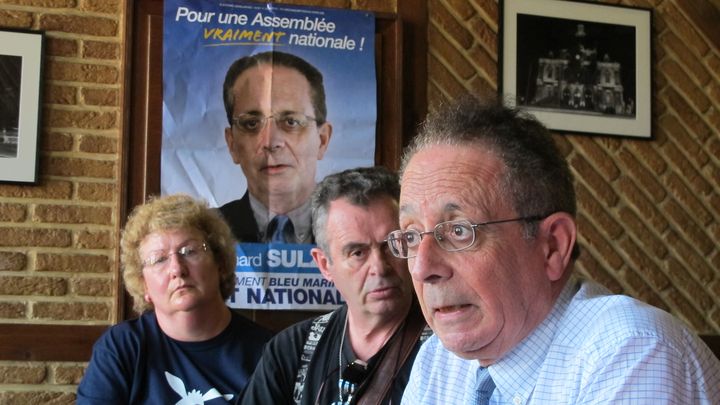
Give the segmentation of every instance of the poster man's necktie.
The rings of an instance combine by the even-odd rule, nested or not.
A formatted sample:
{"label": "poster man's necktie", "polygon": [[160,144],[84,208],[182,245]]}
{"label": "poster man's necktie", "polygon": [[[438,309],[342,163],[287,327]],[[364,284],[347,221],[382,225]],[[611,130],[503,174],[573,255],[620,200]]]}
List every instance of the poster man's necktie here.
{"label": "poster man's necktie", "polygon": [[292,227],[289,217],[285,215],[276,215],[271,221],[269,228],[273,231],[270,241],[272,243],[287,243],[285,236],[287,229]]}
{"label": "poster man's necktie", "polygon": [[491,396],[495,388],[495,384],[487,368],[481,368],[478,370],[477,379],[478,383],[476,392],[477,396],[477,405],[488,405]]}

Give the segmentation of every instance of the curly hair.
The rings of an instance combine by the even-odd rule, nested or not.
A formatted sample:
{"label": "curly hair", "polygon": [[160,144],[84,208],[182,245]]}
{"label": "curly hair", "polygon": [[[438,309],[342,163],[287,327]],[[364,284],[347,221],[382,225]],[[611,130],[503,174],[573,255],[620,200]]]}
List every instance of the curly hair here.
{"label": "curly hair", "polygon": [[219,288],[224,301],[234,292],[235,284],[236,253],[235,248],[236,242],[227,224],[222,218],[217,210],[209,208],[206,202],[183,194],[177,194],[160,197],[152,197],[147,203],[137,206],[130,215],[121,236],[121,259],[123,279],[126,287],[133,299],[133,309],[139,313],[153,309],[153,305],[144,300],[145,289],[144,284],[143,267],[139,253],[139,247],[146,236],[152,233],[176,229],[191,229],[199,231],[202,235],[218,265],[219,279]]}

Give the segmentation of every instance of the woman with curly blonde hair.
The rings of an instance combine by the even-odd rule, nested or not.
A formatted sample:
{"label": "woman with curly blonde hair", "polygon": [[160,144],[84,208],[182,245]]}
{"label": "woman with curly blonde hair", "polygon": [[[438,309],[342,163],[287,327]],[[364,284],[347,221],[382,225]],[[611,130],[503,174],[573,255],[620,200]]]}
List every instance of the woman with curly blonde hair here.
{"label": "woman with curly blonde hair", "polygon": [[237,400],[258,360],[263,346],[270,336],[269,332],[228,308],[225,302],[235,290],[235,241],[228,226],[216,211],[208,207],[206,203],[185,195],[171,195],[155,198],[135,208],[128,220],[121,238],[121,259],[124,281],[139,317],[111,327],[95,344],[90,364],[78,389],[78,404],[89,403],[176,403],[181,400],[197,403],[220,397],[229,402]]}

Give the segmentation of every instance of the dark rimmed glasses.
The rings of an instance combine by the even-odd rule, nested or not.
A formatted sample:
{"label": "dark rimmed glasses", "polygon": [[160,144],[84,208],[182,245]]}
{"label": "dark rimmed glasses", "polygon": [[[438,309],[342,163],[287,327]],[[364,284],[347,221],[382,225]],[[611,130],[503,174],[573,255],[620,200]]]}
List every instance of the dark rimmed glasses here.
{"label": "dark rimmed glasses", "polygon": [[432,230],[422,232],[414,229],[402,230],[397,230],[390,233],[387,238],[387,243],[390,251],[394,256],[404,259],[416,257],[418,248],[424,236],[425,235],[432,234],[440,247],[445,250],[451,252],[457,252],[470,248],[477,241],[477,228],[485,226],[504,223],[521,221],[528,222],[538,221],[547,217],[547,215],[535,215],[529,216],[478,223],[473,223],[465,219],[461,220],[447,221],[439,223]]}
{"label": "dark rimmed glasses", "polygon": [[266,126],[269,120],[273,120],[276,126],[285,133],[298,133],[305,129],[311,122],[320,123],[315,117],[311,117],[304,114],[291,112],[287,112],[266,116],[255,114],[243,114],[232,118],[232,124],[240,133],[248,135],[255,135],[261,132]]}

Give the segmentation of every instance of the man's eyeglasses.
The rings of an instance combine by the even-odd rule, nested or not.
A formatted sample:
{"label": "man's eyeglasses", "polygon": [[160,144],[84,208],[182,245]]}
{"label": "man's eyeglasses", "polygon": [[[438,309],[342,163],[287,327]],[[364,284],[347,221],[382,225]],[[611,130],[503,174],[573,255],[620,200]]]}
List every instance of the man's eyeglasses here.
{"label": "man's eyeglasses", "polygon": [[390,233],[387,238],[387,242],[390,252],[396,257],[405,259],[415,257],[419,246],[424,235],[432,234],[434,238],[442,249],[451,252],[461,251],[470,248],[478,240],[477,231],[478,227],[511,222],[521,221],[530,222],[543,220],[546,216],[535,215],[510,219],[499,220],[473,224],[468,220],[459,220],[442,222],[437,224],[433,230],[421,232],[413,229],[403,231],[397,230]]}
{"label": "man's eyeglasses", "polygon": [[268,121],[272,119],[277,127],[284,132],[289,133],[298,133],[305,129],[311,122],[319,123],[315,117],[311,117],[300,113],[284,113],[280,114],[275,114],[268,116],[253,114],[244,114],[231,118],[232,125],[240,132],[249,135],[255,135],[261,132],[266,126]]}
{"label": "man's eyeglasses", "polygon": [[208,248],[207,243],[191,242],[173,251],[165,251],[159,250],[151,252],[149,254],[142,262],[143,266],[148,269],[160,271],[166,268],[172,255],[176,255],[188,264],[197,264],[203,259]]}

